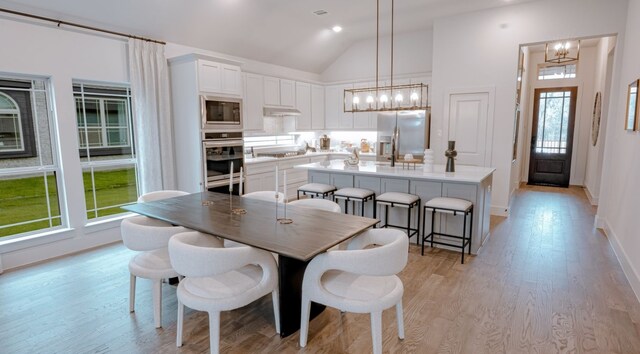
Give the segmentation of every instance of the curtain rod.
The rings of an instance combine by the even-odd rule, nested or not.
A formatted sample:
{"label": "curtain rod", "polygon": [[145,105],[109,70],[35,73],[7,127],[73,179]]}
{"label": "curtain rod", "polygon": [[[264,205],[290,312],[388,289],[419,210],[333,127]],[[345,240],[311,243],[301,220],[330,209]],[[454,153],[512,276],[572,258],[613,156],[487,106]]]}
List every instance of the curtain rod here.
{"label": "curtain rod", "polygon": [[138,36],[103,29],[80,24],[69,22],[62,20],[58,20],[51,18],[7,9],[3,8],[0,8],[0,12],[3,12],[15,15],[56,23],[58,27],[65,25],[103,33],[146,41],[161,44],[165,46],[166,42]]}

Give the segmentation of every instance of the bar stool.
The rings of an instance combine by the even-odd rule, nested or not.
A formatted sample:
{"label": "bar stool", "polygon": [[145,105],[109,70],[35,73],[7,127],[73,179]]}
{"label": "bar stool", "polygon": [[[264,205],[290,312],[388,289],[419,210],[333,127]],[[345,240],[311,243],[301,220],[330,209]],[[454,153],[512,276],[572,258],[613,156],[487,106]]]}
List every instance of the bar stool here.
{"label": "bar stool", "polygon": [[[421,200],[419,196],[407,193],[395,192],[386,192],[377,197],[376,203],[385,206],[385,224],[380,226],[386,228],[389,226],[397,228],[406,229],[407,235],[409,238],[416,234],[416,244],[419,244],[419,240],[420,210]],[[394,207],[408,208],[408,217],[406,226],[389,224],[388,219],[388,212],[389,206]],[[415,228],[411,228],[411,218],[412,210],[417,207],[418,213],[418,218]],[[374,218],[378,218],[377,217],[374,213]]]}
{"label": "bar stool", "polygon": [[[452,247],[461,248],[461,252],[462,256],[461,263],[464,264],[464,258],[465,248],[468,244],[468,254],[471,253],[472,230],[473,222],[473,203],[464,199],[444,197],[439,197],[429,200],[424,206],[424,215],[422,227],[423,227],[422,250],[421,252],[424,256],[424,244],[425,240],[430,239],[431,247],[435,244],[445,245]],[[436,212],[448,213],[453,215],[462,214],[464,215],[462,236],[453,235],[442,233],[434,232],[435,216]],[[431,231],[428,235],[424,236],[425,230],[425,222],[427,210],[431,210],[432,216]],[[462,244],[453,243],[442,240],[438,241],[434,241],[434,235],[443,236],[462,240]],[[469,236],[465,238],[467,219],[467,215],[470,215],[469,232]]]}
{"label": "bar stool", "polygon": [[[375,200],[376,202],[375,192],[371,190],[359,188],[342,188],[334,192],[334,198],[337,202],[341,199],[345,200],[345,214],[348,214],[348,205],[349,201],[354,202],[361,202],[361,216],[364,216],[365,203],[369,201],[373,201],[373,213],[375,218],[376,211],[376,207]],[[354,209],[355,212],[355,206]]]}
{"label": "bar stool", "polygon": [[326,184],[318,183],[309,183],[299,187],[297,190],[297,199],[300,199],[300,195],[301,193],[306,196],[307,194],[311,195],[311,198],[316,197],[321,197],[324,199],[328,196],[332,195],[337,189],[335,186]]}

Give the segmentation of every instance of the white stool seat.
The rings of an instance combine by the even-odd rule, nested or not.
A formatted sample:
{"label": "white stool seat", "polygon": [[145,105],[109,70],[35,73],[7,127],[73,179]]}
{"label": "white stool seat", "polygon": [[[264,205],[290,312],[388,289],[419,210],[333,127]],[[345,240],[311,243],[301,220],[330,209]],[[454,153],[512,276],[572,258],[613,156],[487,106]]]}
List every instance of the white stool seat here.
{"label": "white stool seat", "polygon": [[425,204],[425,208],[430,209],[440,209],[453,210],[457,211],[464,212],[468,210],[473,206],[472,202],[462,199],[457,198],[441,197],[437,197],[430,200]]}
{"label": "white stool seat", "polygon": [[413,204],[421,198],[416,195],[406,193],[394,192],[388,192],[382,194],[377,197],[377,202],[381,204],[386,203]]}
{"label": "white stool seat", "polygon": [[316,193],[325,193],[336,190],[335,186],[319,183],[308,183],[298,188],[299,191],[302,191]]}
{"label": "white stool seat", "polygon": [[375,194],[375,192],[367,189],[355,188],[342,188],[337,190],[334,194],[334,198],[342,199],[351,198],[358,198],[362,199]]}

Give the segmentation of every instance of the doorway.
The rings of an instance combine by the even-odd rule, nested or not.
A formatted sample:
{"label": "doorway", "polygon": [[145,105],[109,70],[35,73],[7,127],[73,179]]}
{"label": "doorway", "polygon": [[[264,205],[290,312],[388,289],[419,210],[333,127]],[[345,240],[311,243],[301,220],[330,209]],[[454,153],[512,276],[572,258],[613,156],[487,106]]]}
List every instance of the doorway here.
{"label": "doorway", "polygon": [[577,93],[577,87],[559,87],[557,88],[543,88],[535,89],[534,96],[534,107],[532,121],[532,135],[530,149],[530,160],[528,184],[569,187],[571,164]]}

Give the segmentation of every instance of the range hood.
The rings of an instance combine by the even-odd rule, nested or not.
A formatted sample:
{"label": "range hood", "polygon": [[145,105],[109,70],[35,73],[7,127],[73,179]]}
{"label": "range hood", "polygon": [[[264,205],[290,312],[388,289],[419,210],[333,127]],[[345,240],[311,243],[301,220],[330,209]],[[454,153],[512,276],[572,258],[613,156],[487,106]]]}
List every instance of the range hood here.
{"label": "range hood", "polygon": [[263,116],[266,117],[273,117],[296,116],[300,116],[301,114],[302,113],[298,110],[293,108],[277,107],[263,107]]}

